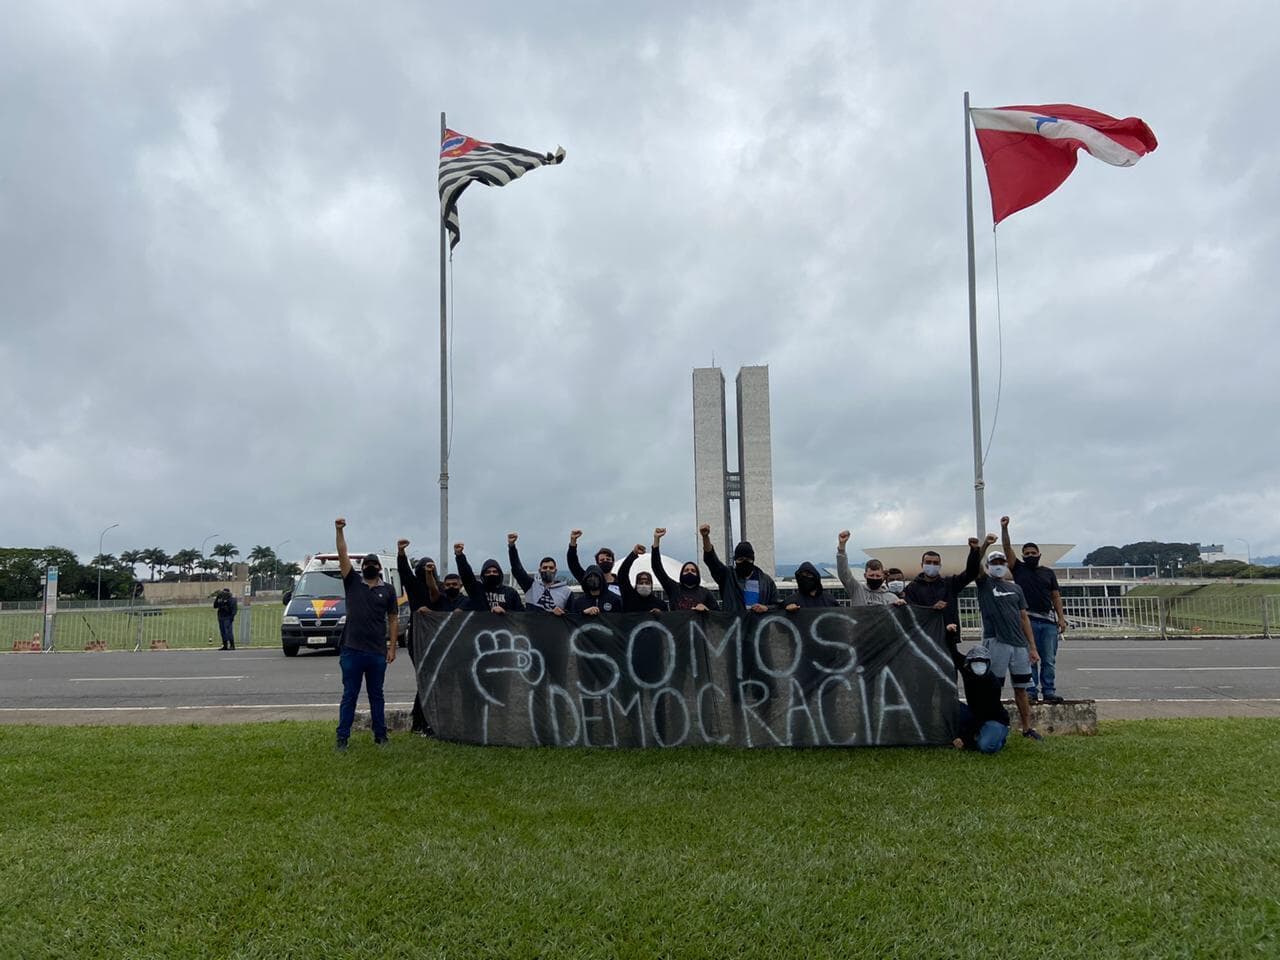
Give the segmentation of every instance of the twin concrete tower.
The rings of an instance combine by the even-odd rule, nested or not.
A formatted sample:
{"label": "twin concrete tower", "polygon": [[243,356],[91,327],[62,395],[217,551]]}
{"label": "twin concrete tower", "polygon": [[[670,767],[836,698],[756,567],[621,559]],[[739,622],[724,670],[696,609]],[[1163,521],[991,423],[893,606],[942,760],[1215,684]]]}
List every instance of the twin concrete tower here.
{"label": "twin concrete tower", "polygon": [[[768,366],[744,366],[736,377],[737,471],[729,471],[725,393],[725,379],[719,367],[693,369],[695,507],[697,524],[708,523],[712,528],[712,540],[722,561],[730,564],[735,540],[749,540],[754,548],[756,565],[771,577],[775,572],[773,498]],[[731,523],[730,500],[739,501],[739,523],[736,539]],[[696,555],[701,556],[700,539]]]}

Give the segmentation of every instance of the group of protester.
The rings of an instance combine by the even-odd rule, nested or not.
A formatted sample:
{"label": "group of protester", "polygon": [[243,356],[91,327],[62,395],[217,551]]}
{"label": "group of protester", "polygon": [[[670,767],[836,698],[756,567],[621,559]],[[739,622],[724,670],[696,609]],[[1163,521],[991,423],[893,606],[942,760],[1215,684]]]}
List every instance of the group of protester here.
{"label": "group of protester", "polygon": [[[853,605],[922,606],[942,611],[947,645],[965,689],[955,747],[991,753],[1004,747],[1011,720],[1000,699],[1006,675],[1011,679],[1023,737],[1042,739],[1031,723],[1031,705],[1041,693],[1045,703],[1062,702],[1055,689],[1057,639],[1067,626],[1054,570],[1039,565],[1039,547],[1028,541],[1016,558],[1010,541],[1008,516],[1001,519],[1002,550],[988,552],[997,537],[970,538],[968,560],[962,572],[944,576],[939,553],[924,551],[919,574],[908,580],[902,571],[873,558],[865,562],[861,582],[852,575],[847,553],[849,530],[839,532],[835,570]],[[410,564],[407,538],[397,541],[397,570],[412,610],[448,611],[463,609],[501,614],[528,609],[556,616],[680,610],[766,613],[839,605],[823,588],[821,572],[809,561],[796,568],[796,594],[782,601],[775,580],[757,566],[751,543],[738,542],[729,565],[720,560],[712,543],[710,524],[699,526],[704,563],[719,589],[719,597],[702,585],[699,564],[686,560],[675,579],[664,568],[660,545],[667,529],[655,528],[649,553],[651,571],[630,572],[646,546],[637,543],[615,571],[616,553],[609,547],[598,548],[590,565],[583,569],[577,547],[583,531],[570,532],[566,563],[582,590],[576,592],[560,575],[555,557],[545,556],[538,563],[536,578],[526,570],[518,553],[516,532],[507,535],[509,565],[516,588],[508,584],[498,559],[485,559],[477,576],[460,541],[453,546],[456,571],[440,577],[434,560],[426,556]],[[338,555],[346,593],[347,617],[340,657],[344,688],[337,734],[338,749],[346,749],[362,680],[369,695],[375,743],[387,741],[382,688],[387,663],[394,660],[399,637],[396,592],[384,582],[378,554],[365,555],[357,574],[347,554],[343,518],[335,521]],[[960,652],[959,594],[974,582],[982,621],[982,641],[968,652]],[[413,730],[428,732],[420,702],[414,701]]]}

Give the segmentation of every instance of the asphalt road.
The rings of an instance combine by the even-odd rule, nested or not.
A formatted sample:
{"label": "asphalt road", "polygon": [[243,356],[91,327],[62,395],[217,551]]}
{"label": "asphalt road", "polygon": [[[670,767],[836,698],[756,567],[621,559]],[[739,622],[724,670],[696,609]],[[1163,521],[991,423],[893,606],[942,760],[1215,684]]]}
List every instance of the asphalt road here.
{"label": "asphalt road", "polygon": [[[202,650],[131,653],[0,654],[0,722],[89,723],[148,722],[231,722],[254,719],[334,717],[341,689],[337,655],[325,651],[285,658],[278,648],[247,648],[231,652]],[[1058,658],[1058,693],[1070,699],[1098,700],[1100,716],[1232,715],[1280,715],[1280,640],[1226,638],[1186,640],[1067,640]],[[408,708],[414,697],[414,675],[409,657],[403,650],[386,675],[387,708]]]}

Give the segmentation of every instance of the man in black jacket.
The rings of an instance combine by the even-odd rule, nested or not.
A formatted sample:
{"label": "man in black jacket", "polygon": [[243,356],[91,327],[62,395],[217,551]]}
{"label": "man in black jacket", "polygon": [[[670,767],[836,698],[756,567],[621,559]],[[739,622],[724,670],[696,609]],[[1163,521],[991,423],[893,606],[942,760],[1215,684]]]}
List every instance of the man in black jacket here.
{"label": "man in black jacket", "polygon": [[784,609],[789,612],[794,612],[803,608],[824,607],[834,607],[838,605],[836,600],[824,592],[819,571],[812,562],[804,561],[796,570],[797,593],[786,604]]}
{"label": "man in black jacket", "polygon": [[990,656],[985,646],[977,645],[964,655],[959,652],[957,638],[948,638],[947,642],[952,660],[959,672],[965,689],[965,702],[959,705],[959,734],[952,743],[958,749],[967,749],[987,753],[996,753],[1005,745],[1010,727],[1010,715],[1001,702],[1001,682],[990,673]]}
{"label": "man in black jacket", "polygon": [[235,650],[234,627],[234,621],[239,603],[228,588],[224,588],[216,594],[213,605],[216,611],[222,644],[221,650]]}
{"label": "man in black jacket", "polygon": [[481,577],[477,580],[464,552],[464,543],[454,543],[455,561],[462,585],[470,599],[470,608],[475,611],[487,611],[497,614],[503,614],[509,611],[525,609],[519,593],[512,587],[504,585],[502,570],[496,559],[486,559],[481,568]]}
{"label": "man in black jacket", "polygon": [[704,523],[699,527],[704,553],[704,560],[713,578],[720,588],[722,607],[726,612],[746,612],[764,613],[778,606],[777,588],[772,578],[757,567],[754,562],[754,549],[748,541],[740,541],[735,548],[732,568],[728,567],[719,560],[710,538],[711,526]]}
{"label": "man in black jacket", "polygon": [[700,612],[715,611],[719,609],[719,604],[712,592],[701,585],[701,571],[696,562],[687,561],[681,567],[678,581],[672,579],[663,566],[660,550],[660,541],[667,533],[666,528],[660,527],[654,529],[654,535],[651,551],[651,568],[663,586],[671,610],[691,610]]}
{"label": "man in black jacket", "polygon": [[[613,572],[613,567],[615,560],[614,552],[608,547],[602,547],[597,550],[594,558],[595,564],[600,570],[605,580],[607,587],[621,598],[621,589]],[[579,560],[577,544],[582,535],[582,529],[573,529],[570,533],[570,538],[567,554],[567,564],[572,575],[581,585],[585,572]]]}
{"label": "man in black jacket", "polygon": [[[979,551],[981,544],[977,538],[968,538],[969,553],[964,571],[958,575],[943,576],[941,556],[935,551],[926,551],[922,556],[921,573],[906,586],[903,596],[908,603],[944,611],[944,619],[948,636],[959,637],[959,618],[957,598],[964,588],[975,580],[980,571],[981,555]],[[988,535],[987,540],[988,545],[995,542],[995,535]]]}
{"label": "man in black jacket", "polygon": [[582,592],[573,598],[569,612],[593,616],[603,613],[622,613],[622,601],[619,594],[610,589],[600,568],[593,564],[584,571],[581,581]]}

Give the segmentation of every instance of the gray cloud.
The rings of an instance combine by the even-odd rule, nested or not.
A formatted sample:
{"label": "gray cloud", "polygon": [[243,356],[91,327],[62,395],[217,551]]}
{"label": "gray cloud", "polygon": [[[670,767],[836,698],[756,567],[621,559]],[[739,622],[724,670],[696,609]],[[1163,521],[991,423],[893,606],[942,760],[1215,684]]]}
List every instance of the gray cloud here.
{"label": "gray cloud", "polygon": [[[440,109],[465,133],[541,149],[564,144],[569,160],[501,190],[471,189],[460,205],[464,238],[455,258],[453,533],[478,554],[496,553],[510,528],[534,551],[557,551],[575,524],[592,544],[644,541],[655,524],[692,525],[690,370],[695,365],[771,364],[779,557],[823,556],[846,525],[862,544],[962,538],[972,526],[960,97],[967,86],[978,105],[1065,100],[1149,120],[1162,147],[1131,171],[1083,160],[1062,190],[1000,226],[1003,370],[999,420],[987,465],[989,518],[1013,513],[1019,534],[1091,545],[1137,539],[1250,540],[1255,553],[1280,551],[1279,488],[1267,427],[1280,413],[1275,387],[1280,142],[1261,117],[1277,81],[1273,12],[1256,4],[1207,21],[1201,8],[958,8],[944,5],[653,5],[627,10],[592,4],[482,4],[457,25],[416,4],[205,5],[190,9],[139,3],[20,7],[0,43],[0,98],[15,147],[0,158],[0,356],[9,453],[0,469],[8,543],[61,543],[90,555],[102,526],[120,520],[107,546],[192,546],[214,530],[244,547],[288,539],[298,555],[328,545],[333,515],[349,516],[353,541],[387,546],[401,533],[435,553],[438,392],[435,159]],[[994,414],[998,350],[987,196],[976,173],[984,419]]]}

